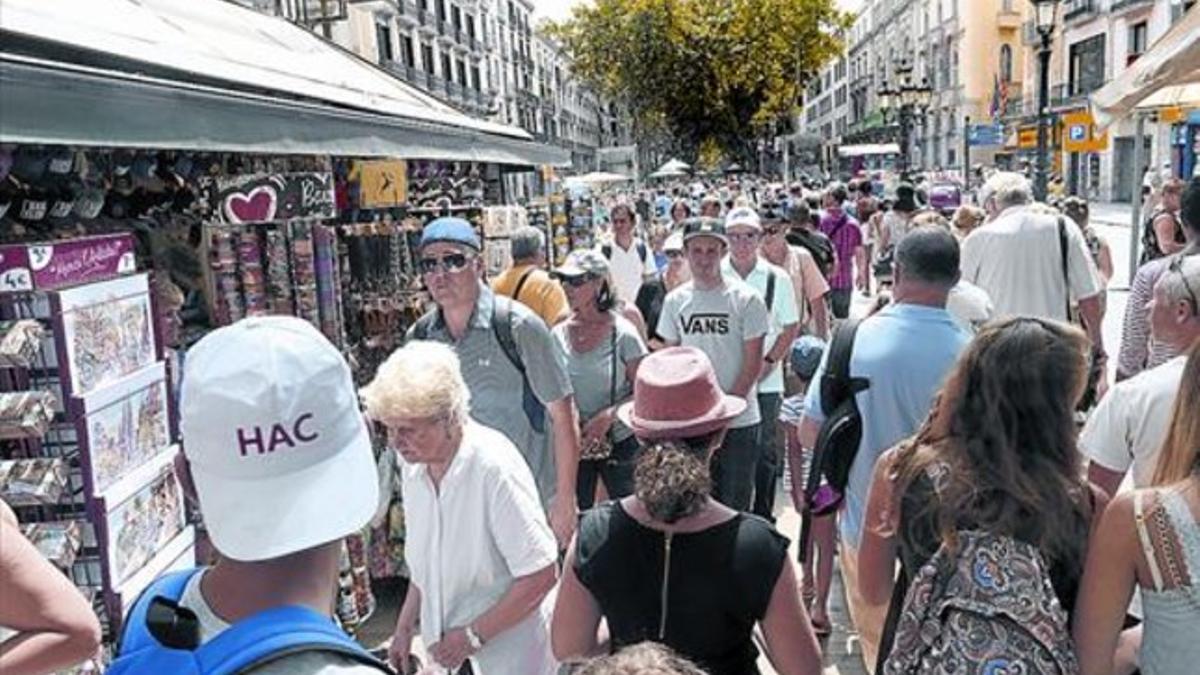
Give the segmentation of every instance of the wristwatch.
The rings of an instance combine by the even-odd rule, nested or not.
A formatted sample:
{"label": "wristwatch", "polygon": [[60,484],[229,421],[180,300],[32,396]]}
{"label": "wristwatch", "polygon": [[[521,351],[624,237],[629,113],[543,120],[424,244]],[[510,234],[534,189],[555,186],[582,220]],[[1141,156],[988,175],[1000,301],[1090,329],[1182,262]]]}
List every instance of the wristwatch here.
{"label": "wristwatch", "polygon": [[472,626],[468,624],[464,630],[469,644],[473,651],[479,651],[484,646],[484,642],[482,639]]}

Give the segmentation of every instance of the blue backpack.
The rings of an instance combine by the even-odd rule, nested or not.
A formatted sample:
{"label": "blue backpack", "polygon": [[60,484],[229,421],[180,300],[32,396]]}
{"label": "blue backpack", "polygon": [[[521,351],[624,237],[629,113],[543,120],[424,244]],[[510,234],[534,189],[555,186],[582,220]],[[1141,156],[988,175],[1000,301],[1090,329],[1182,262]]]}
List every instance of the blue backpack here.
{"label": "blue backpack", "polygon": [[268,609],[241,620],[204,644],[199,644],[199,628],[193,613],[177,604],[188,582],[200,568],[165,575],[148,587],[134,604],[124,627],[117,656],[108,671],[108,675],[123,675],[168,673],[180,675],[233,675],[247,672],[283,657],[309,651],[331,652],[387,673],[392,672],[386,665],[373,657],[330,619],[304,607],[286,606]]}

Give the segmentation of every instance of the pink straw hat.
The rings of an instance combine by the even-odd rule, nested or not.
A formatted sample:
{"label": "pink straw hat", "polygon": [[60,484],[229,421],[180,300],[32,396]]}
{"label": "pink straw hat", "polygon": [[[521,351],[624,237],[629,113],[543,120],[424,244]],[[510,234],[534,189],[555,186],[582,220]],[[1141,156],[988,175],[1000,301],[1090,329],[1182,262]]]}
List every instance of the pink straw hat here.
{"label": "pink straw hat", "polygon": [[705,353],[693,347],[671,347],[651,354],[643,359],[637,370],[633,400],[620,406],[617,412],[618,418],[640,438],[648,440],[693,438],[717,431],[725,427],[746,409],[747,403],[744,399],[726,394],[722,391],[710,361]]}

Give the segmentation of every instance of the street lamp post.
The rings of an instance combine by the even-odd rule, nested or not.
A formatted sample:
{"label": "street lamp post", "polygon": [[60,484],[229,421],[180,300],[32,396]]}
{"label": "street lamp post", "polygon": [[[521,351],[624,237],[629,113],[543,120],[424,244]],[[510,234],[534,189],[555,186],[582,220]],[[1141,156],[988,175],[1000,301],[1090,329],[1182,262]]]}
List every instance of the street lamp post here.
{"label": "street lamp post", "polygon": [[1030,0],[1035,10],[1035,25],[1040,38],[1038,55],[1039,59],[1039,76],[1037,158],[1034,188],[1035,198],[1041,201],[1046,200],[1049,169],[1048,142],[1049,126],[1051,122],[1049,111],[1049,80],[1050,60],[1056,14],[1060,0]]}
{"label": "street lamp post", "polygon": [[897,79],[896,84],[891,84],[885,80],[877,91],[879,106],[886,122],[892,118],[898,126],[900,150],[898,163],[901,175],[910,169],[909,155],[911,140],[911,127],[917,116],[926,114],[932,97],[932,91],[927,79],[923,77],[920,84],[914,84],[912,77],[913,67],[907,60],[898,60],[894,65],[894,72]]}

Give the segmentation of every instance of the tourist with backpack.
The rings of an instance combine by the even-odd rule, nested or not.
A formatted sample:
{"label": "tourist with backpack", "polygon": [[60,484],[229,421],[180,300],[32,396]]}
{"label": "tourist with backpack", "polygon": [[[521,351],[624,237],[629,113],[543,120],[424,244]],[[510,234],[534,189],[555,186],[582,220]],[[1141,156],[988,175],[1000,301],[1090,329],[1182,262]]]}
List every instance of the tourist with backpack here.
{"label": "tourist with backpack", "polygon": [[[1088,552],[1073,632],[1084,675],[1109,675],[1117,664],[1127,670],[1135,665],[1148,675],[1183,675],[1194,673],[1200,661],[1200,640],[1196,640],[1200,617],[1200,507],[1200,429],[1195,412],[1200,409],[1200,340],[1192,345],[1166,436],[1149,487],[1119,495],[1107,507]],[[1122,633],[1127,607],[1135,587],[1140,589],[1144,625]]]}
{"label": "tourist with backpack", "polygon": [[829,291],[828,283],[818,267],[812,254],[804,247],[790,244],[787,239],[788,225],[779,204],[768,202],[760,208],[763,230],[763,236],[759,251],[767,261],[780,267],[787,272],[793,287],[800,319],[801,332],[815,335],[823,339],[827,337],[829,325],[826,298]]}
{"label": "tourist with backpack", "polygon": [[658,272],[653,252],[648,244],[634,235],[635,217],[634,210],[629,204],[622,202],[613,206],[610,213],[612,232],[612,241],[601,245],[597,248],[609,261],[616,292],[618,299],[630,305],[634,304],[639,289],[644,282],[652,278]]}
{"label": "tourist with backpack", "polygon": [[1161,193],[1161,203],[1145,221],[1142,231],[1142,250],[1139,262],[1143,264],[1179,252],[1187,243],[1180,218],[1181,198],[1185,185],[1183,181],[1172,178],[1163,185]]}
{"label": "tourist with backpack", "polygon": [[532,475],[519,452],[503,434],[470,418],[470,396],[458,358],[449,346],[415,340],[390,355],[360,394],[368,417],[386,429],[388,448],[402,459],[407,560],[412,574],[389,648],[389,660],[402,671],[411,659],[411,645],[418,629],[430,658],[445,671],[457,675],[504,673],[527,675],[555,675],[558,667],[550,651],[549,623],[558,549],[546,521]]}
{"label": "tourist with backpack", "polygon": [[827,281],[831,278],[837,259],[836,252],[830,239],[815,228],[813,213],[805,201],[799,199],[789,207],[787,216],[789,227],[785,238],[790,245],[803,248],[811,255],[821,274]]}
{"label": "tourist with backpack", "polygon": [[494,293],[480,281],[483,268],[480,239],[470,223],[460,218],[446,216],[430,222],[422,232],[417,261],[425,284],[436,307],[411,325],[406,339],[431,340],[451,345],[459,356],[472,398],[472,416],[481,423],[504,433],[522,453],[530,467],[560,546],[567,545],[578,515],[575,502],[579,441],[577,414],[565,359],[544,321],[524,305]]}
{"label": "tourist with backpack", "polygon": [[927,415],[947,373],[972,337],[945,309],[949,293],[959,279],[959,250],[955,238],[944,228],[925,227],[913,230],[896,246],[894,302],[865,320],[844,322],[837,330],[808,392],[800,434],[801,444],[814,452],[812,474],[825,480],[841,499],[839,517],[841,567],[847,590],[848,607],[861,639],[865,663],[873,667],[887,603],[870,602],[858,592],[859,549],[868,489],[877,458],[899,441],[912,435]]}
{"label": "tourist with backpack", "polygon": [[761,224],[757,211],[748,207],[734,208],[726,217],[726,233],[730,241],[730,252],[722,265],[723,274],[747,283],[764,301],[769,319],[769,328],[763,346],[762,365],[757,384],[757,396],[761,417],[758,442],[759,454],[755,472],[755,486],[752,512],[774,523],[774,504],[783,451],[778,432],[779,407],[784,393],[783,363],[786,359],[791,345],[799,333],[800,327],[797,303],[788,273],[762,257],[758,251],[763,237]]}
{"label": "tourist with backpack", "polygon": [[1069,324],[1034,318],[1013,318],[985,326],[955,366],[931,414],[915,437],[885,454],[875,466],[859,558],[858,591],[870,602],[891,602],[879,652],[879,670],[887,675],[962,672],[963,664],[991,664],[1014,672],[1070,674],[1078,671],[1068,628],[1094,518],[1104,507],[1105,495],[1083,478],[1075,436],[1074,410],[1086,383],[1089,344],[1083,332]]}
{"label": "tourist with backpack", "polygon": [[219,558],[213,566],[170,573],[151,583],[126,615],[117,656],[108,672],[113,675],[237,673],[252,672],[258,675],[362,675],[391,672],[336,625],[331,617],[336,598],[342,539],[364,527],[378,508],[379,490],[372,445],[349,368],[341,353],[311,324],[295,317],[265,316],[248,318],[210,333],[189,350],[180,397],[180,428],[187,442],[175,468],[185,491],[198,497],[200,512]]}

